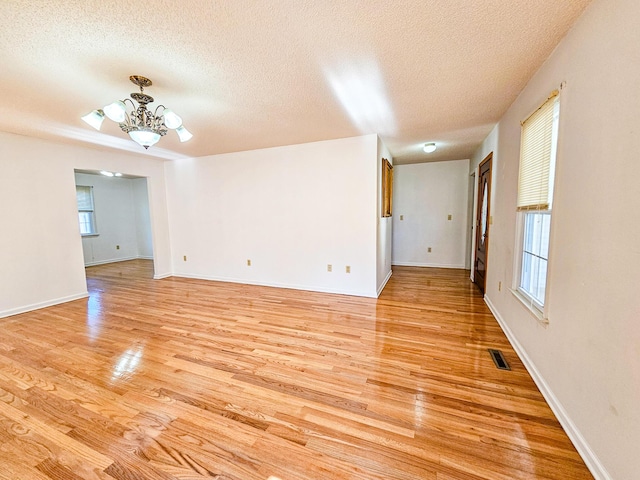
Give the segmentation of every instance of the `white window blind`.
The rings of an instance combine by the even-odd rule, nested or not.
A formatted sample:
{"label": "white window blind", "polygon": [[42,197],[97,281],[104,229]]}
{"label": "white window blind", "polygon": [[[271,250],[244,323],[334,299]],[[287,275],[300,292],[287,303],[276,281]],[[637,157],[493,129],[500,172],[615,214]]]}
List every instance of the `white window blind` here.
{"label": "white window blind", "polygon": [[520,166],[519,177],[517,206],[518,210],[534,210],[543,211],[551,208],[555,154],[555,149],[557,134],[557,120],[559,112],[558,92],[554,91],[547,101],[542,105],[522,123],[521,138]]}
{"label": "white window blind", "polygon": [[92,187],[88,186],[76,186],[77,204],[78,211],[88,211],[92,212],[94,209],[93,200]]}

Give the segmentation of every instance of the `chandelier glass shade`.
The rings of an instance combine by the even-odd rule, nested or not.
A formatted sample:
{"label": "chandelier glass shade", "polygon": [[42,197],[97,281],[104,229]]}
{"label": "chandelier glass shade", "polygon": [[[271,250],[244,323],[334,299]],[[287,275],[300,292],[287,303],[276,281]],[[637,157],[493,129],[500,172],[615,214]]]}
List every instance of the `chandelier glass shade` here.
{"label": "chandelier glass shade", "polygon": [[[160,104],[153,111],[146,107],[155,100],[144,92],[144,87],[152,86],[152,81],[145,77],[135,75],[130,77],[131,82],[140,87],[140,92],[131,93],[131,99],[118,100],[100,109],[91,112],[80,118],[99,131],[105,117],[119,124],[123,132],[128,133],[131,139],[146,149],[158,142],[162,136],[166,135],[169,129],[175,129],[181,142],[189,141],[193,135],[182,125],[182,118],[172,110]],[[126,110],[129,105],[130,111]]]}
{"label": "chandelier glass shade", "polygon": [[102,124],[104,120],[104,112],[101,110],[95,110],[81,117],[85,122],[93,127],[97,130],[100,130]]}

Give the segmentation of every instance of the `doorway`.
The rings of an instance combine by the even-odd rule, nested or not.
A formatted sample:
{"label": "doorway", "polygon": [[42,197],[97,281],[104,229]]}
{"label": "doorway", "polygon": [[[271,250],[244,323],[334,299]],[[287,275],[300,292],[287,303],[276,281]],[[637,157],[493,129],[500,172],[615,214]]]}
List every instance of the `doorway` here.
{"label": "doorway", "polygon": [[476,218],[475,229],[475,250],[474,273],[474,281],[483,294],[485,292],[488,257],[488,248],[491,220],[490,208],[491,192],[491,179],[492,159],[493,153],[490,153],[480,164],[478,170],[478,189]]}
{"label": "doorway", "polygon": [[[75,178],[84,261],[85,267],[137,259],[153,260],[153,250],[147,178],[128,175],[108,175],[86,170],[75,170]],[[83,225],[83,220],[87,216],[92,220]],[[81,203],[81,197],[88,199]]]}

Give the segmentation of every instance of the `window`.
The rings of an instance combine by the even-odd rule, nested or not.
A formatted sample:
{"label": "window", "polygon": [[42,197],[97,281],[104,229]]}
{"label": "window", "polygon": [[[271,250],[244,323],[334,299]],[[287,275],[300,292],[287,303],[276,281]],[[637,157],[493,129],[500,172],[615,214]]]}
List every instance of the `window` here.
{"label": "window", "polygon": [[95,219],[93,193],[93,187],[89,186],[76,186],[76,194],[80,231],[81,235],[96,235],[97,233]]}
{"label": "window", "polygon": [[522,262],[520,283],[520,287],[537,305],[540,309],[544,304],[544,300],[546,291],[546,278],[548,258],[550,223],[551,217],[550,212],[537,212],[533,213],[529,212],[524,214],[524,223],[522,257]]}
{"label": "window", "polygon": [[520,265],[517,282],[517,291],[526,299],[529,306],[542,311],[545,303],[551,222],[556,150],[558,134],[559,104],[558,92],[553,92],[549,99],[522,123],[520,165],[517,205],[521,235],[518,241],[518,248]]}

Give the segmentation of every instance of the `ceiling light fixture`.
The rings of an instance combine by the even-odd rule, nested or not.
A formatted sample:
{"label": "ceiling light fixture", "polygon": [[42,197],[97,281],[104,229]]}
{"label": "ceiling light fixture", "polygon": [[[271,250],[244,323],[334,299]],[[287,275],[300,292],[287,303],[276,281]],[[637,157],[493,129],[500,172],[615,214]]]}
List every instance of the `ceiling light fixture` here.
{"label": "ceiling light fixture", "polygon": [[[147,109],[147,105],[154,101],[153,97],[144,93],[144,87],[152,86],[152,81],[144,76],[134,75],[129,77],[130,81],[140,88],[140,92],[130,93],[131,98],[137,102],[138,106],[130,99],[118,100],[106,106],[102,109],[95,110],[80,118],[99,131],[105,116],[118,123],[121,129],[130,136],[132,140],[147,149],[159,141],[162,136],[166,135],[168,129],[175,129],[181,142],[189,141],[193,135],[183,126],[181,117],[163,105],[159,105],[153,112]],[[127,112],[127,101],[133,110]]]}
{"label": "ceiling light fixture", "polygon": [[436,149],[437,148],[435,143],[433,142],[429,142],[431,143],[426,143],[423,148],[424,152],[427,153],[431,153],[435,151]]}
{"label": "ceiling light fixture", "polygon": [[116,172],[115,173],[113,172],[102,170],[101,169],[100,174],[101,174],[108,177],[122,177],[122,173]]}

